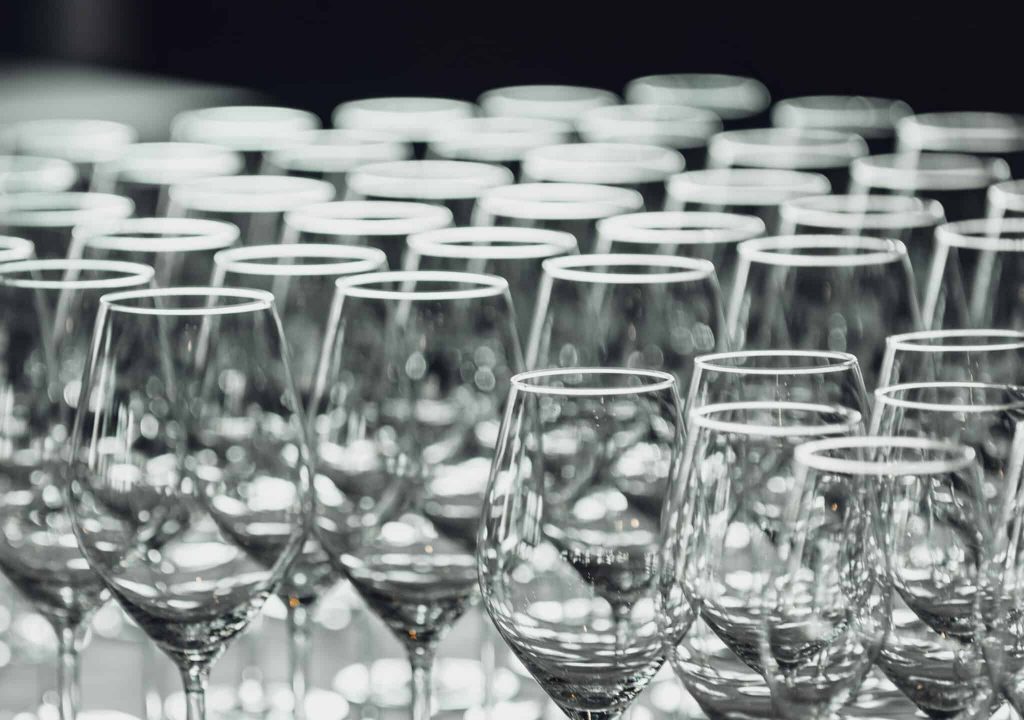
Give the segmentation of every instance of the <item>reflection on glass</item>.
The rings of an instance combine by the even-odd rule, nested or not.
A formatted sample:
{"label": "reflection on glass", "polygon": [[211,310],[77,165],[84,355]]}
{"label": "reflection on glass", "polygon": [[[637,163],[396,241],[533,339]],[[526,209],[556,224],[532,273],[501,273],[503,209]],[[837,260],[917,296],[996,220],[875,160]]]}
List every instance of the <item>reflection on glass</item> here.
{"label": "reflection on glass", "polygon": [[0,196],[0,234],[26,238],[34,243],[36,254],[42,258],[65,258],[71,245],[72,232],[76,226],[126,218],[132,215],[134,207],[130,199],[120,196],[100,193],[78,192],[28,192]]}

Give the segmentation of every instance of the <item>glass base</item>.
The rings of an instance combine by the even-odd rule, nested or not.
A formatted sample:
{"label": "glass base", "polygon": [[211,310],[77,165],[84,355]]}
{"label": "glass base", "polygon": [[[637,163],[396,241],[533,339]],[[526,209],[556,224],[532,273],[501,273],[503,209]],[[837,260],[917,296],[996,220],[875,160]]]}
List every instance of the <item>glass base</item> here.
{"label": "glass base", "polygon": [[[244,709],[238,698],[237,689],[229,686],[211,686],[207,692],[207,720],[287,720],[293,716],[292,694],[289,687],[285,684],[275,683],[267,686],[263,696],[266,707]],[[350,706],[344,697],[329,690],[311,687],[307,692],[306,703],[306,717],[310,720],[344,720],[349,716]],[[186,720],[184,694],[178,691],[165,698],[165,715],[168,720]]]}

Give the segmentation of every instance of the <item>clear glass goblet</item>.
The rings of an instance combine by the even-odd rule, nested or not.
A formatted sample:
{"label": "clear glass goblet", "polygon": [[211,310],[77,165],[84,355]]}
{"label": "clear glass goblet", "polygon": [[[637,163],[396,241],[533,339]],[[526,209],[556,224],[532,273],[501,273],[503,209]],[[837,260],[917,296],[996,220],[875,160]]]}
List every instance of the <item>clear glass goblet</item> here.
{"label": "clear glass goblet", "polygon": [[414,157],[423,158],[426,146],[436,131],[452,122],[472,117],[476,114],[476,107],[471,103],[455,99],[432,97],[380,97],[347,101],[337,106],[332,113],[333,126],[340,129],[367,130],[386,132],[397,140],[413,145]]}
{"label": "clear glass goblet", "polygon": [[130,199],[120,196],[100,193],[82,192],[63,192],[59,193],[28,192],[9,195],[0,195],[0,234],[26,238],[34,243],[37,256],[41,258],[65,258],[72,242],[72,232],[76,226],[126,218],[133,214],[134,206]]}
{"label": "clear glass goblet", "polygon": [[1014,177],[1024,176],[1024,115],[990,112],[953,111],[916,114],[905,118],[899,122],[897,130],[900,151],[913,152],[958,152],[1004,159],[1009,163]]}
{"label": "clear glass goblet", "polygon": [[502,116],[495,117],[466,118],[445,124],[434,133],[427,149],[427,157],[458,161],[466,161],[499,164],[507,167],[517,179],[521,173],[521,162],[525,153],[535,148],[566,143],[572,134],[572,125],[559,120],[536,118]]}
{"label": "clear glass goblet", "polygon": [[953,329],[955,330],[922,331],[893,335],[886,338],[886,350],[879,376],[878,388],[914,382],[975,382],[1024,384],[1024,331],[989,329]]}
{"label": "clear glass goblet", "polygon": [[812,95],[784,99],[774,104],[771,113],[772,124],[777,127],[836,130],[858,134],[867,142],[871,155],[895,151],[896,124],[913,112],[904,101],[876,97],[855,95]]}
{"label": "clear glass goblet", "polygon": [[770,94],[762,83],[752,78],[714,73],[677,73],[644,76],[628,83],[625,90],[626,101],[630,103],[657,103],[676,104],[711,110],[721,117],[727,129],[755,126],[759,118],[770,106]]}
{"label": "clear glass goblet", "polygon": [[557,120],[574,124],[583,112],[594,108],[618,104],[620,100],[614,93],[598,88],[564,85],[520,85],[493,89],[485,92],[479,97],[479,103],[485,115],[496,117],[519,117]]}
{"label": "clear glass goblet", "polygon": [[123,123],[106,120],[82,119],[41,119],[20,122],[6,127],[0,138],[0,145],[12,154],[54,158],[64,160],[75,165],[79,181],[73,189],[82,190],[88,189],[95,167],[99,164],[114,158],[137,140],[137,131],[132,127]]}
{"label": "clear glass goblet", "polygon": [[75,185],[77,178],[77,172],[74,166],[67,161],[55,158],[14,155],[0,155],[0,195],[11,193],[32,192],[61,192],[71,190]]}

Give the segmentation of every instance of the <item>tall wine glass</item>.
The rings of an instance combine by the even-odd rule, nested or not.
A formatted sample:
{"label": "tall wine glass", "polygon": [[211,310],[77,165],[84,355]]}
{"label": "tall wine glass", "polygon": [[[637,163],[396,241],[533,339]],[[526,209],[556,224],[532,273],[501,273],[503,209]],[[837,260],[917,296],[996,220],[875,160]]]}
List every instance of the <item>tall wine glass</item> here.
{"label": "tall wine glass", "polygon": [[339,280],[311,409],[318,454],[316,531],[335,568],[349,579],[366,602],[406,647],[412,671],[412,713],[417,720],[431,716],[431,672],[436,646],[477,597],[476,534],[501,411],[512,374],[522,366],[506,280],[495,276],[444,272],[418,271],[368,274]]}
{"label": "tall wine glass", "polygon": [[71,444],[68,498],[75,535],[89,565],[125,610],[179,668],[186,694],[188,720],[202,720],[205,713],[205,689],[210,669],[236,635],[244,629],[285,576],[309,529],[310,467],[302,410],[292,383],[287,351],[270,292],[208,288],[172,288],[114,293],[103,296],[81,394],[86,400],[79,408]]}
{"label": "tall wine glass", "polygon": [[525,153],[535,148],[568,142],[572,133],[572,126],[564,121],[540,118],[502,116],[492,117],[466,118],[448,123],[434,132],[427,150],[427,156],[440,159],[500,164],[508,168],[516,177],[520,177],[520,166]]}
{"label": "tall wine glass", "polygon": [[699,169],[704,167],[706,160],[706,150],[709,139],[722,130],[722,122],[718,115],[709,110],[674,104],[661,103],[614,105],[591,109],[582,114],[576,124],[578,132],[585,143],[630,143],[668,147],[678,151],[684,156],[686,168]]}
{"label": "tall wine glass", "polygon": [[865,237],[804,235],[753,239],[739,245],[740,263],[729,308],[728,320],[732,340],[738,349],[804,349],[849,351],[858,357],[868,388],[874,387],[888,335],[922,329],[912,272],[905,246],[899,241]]}
{"label": "tall wine glass", "polygon": [[383,131],[399,140],[412,145],[415,157],[423,157],[427,143],[431,140],[435,132],[453,122],[474,116],[477,108],[471,103],[455,99],[432,97],[380,97],[348,101],[337,106],[332,113],[333,126],[342,129]]}
{"label": "tall wine glass", "polygon": [[670,103],[711,110],[720,116],[728,129],[753,126],[759,116],[769,108],[770,94],[762,83],[752,78],[714,73],[678,73],[645,76],[633,80],[626,86],[625,97],[629,103]]}
{"label": "tall wine glass", "polygon": [[814,95],[789,98],[776,102],[771,111],[772,124],[777,127],[838,130],[857,134],[865,140],[872,154],[877,154],[894,151],[896,126],[899,121],[913,112],[904,101],[885,98],[851,95]]}
{"label": "tall wine glass", "polygon": [[0,195],[11,193],[30,192],[61,192],[69,190],[75,185],[77,178],[77,171],[71,163],[55,158],[14,155],[0,155]]}
{"label": "tall wine glass", "polygon": [[[1004,217],[1024,217],[1024,180],[1010,180],[992,185],[987,191],[987,217],[998,220]],[[2,187],[2,181],[0,181],[0,187]]]}
{"label": "tall wine glass", "polygon": [[642,210],[644,202],[639,192],[625,188],[590,184],[564,183],[521,183],[492,189],[482,194],[475,205],[472,224],[484,226],[492,225],[535,228],[567,231],[574,235],[581,252],[591,252],[596,244],[596,221],[615,215]]}
{"label": "tall wine glass", "polygon": [[89,568],[78,550],[62,493],[64,482],[63,467],[69,457],[69,438],[80,395],[82,372],[87,360],[92,329],[102,295],[112,290],[150,286],[154,274],[151,267],[134,263],[51,259],[8,262],[0,266],[0,335],[2,339],[5,400],[0,429],[2,440],[0,476],[4,501],[0,510],[0,569],[50,623],[58,638],[57,684],[61,719],[72,720],[78,705],[78,652],[92,615],[109,597],[99,577]]}
{"label": "tall wine glass", "polygon": [[27,192],[9,195],[0,195],[0,234],[26,238],[34,243],[37,256],[44,258],[62,258],[66,256],[71,243],[71,235],[74,228],[79,225],[126,218],[132,215],[134,208],[132,201],[124,197],[100,193],[70,192],[55,193]]}
{"label": "tall wine glass", "polygon": [[[501,636],[549,696],[569,718],[619,718],[663,665],[665,639],[685,633],[694,618],[688,607],[659,619],[660,593],[665,581],[693,556],[660,552],[659,541],[663,532],[661,511],[681,459],[683,430],[680,404],[673,376],[662,372],[613,368],[566,368],[528,372],[515,376],[500,434],[480,527],[477,562],[484,603]],[[653,505],[634,501],[621,487],[647,485]]]}
{"label": "tall wine glass", "polygon": [[123,123],[106,120],[82,119],[62,119],[29,120],[13,124],[5,128],[0,139],[0,145],[12,154],[54,158],[64,160],[75,165],[79,181],[75,189],[82,190],[87,189],[96,166],[115,157],[137,140],[138,133],[134,128]]}
{"label": "tall wine glass", "polygon": [[879,376],[878,388],[913,382],[980,382],[1014,384],[1024,384],[1024,331],[989,329],[942,330],[898,334],[886,338],[886,350]]}
{"label": "tall wine glass", "polygon": [[557,120],[574,124],[582,113],[593,108],[619,104],[620,100],[614,93],[597,88],[563,85],[521,85],[493,89],[485,92],[478,99],[484,114],[494,117],[519,117]]}
{"label": "tall wine glass", "polygon": [[902,119],[898,125],[899,150],[911,152],[961,152],[1004,159],[1010,164],[1014,178],[1024,174],[1024,116],[992,112],[953,111],[917,114]]}

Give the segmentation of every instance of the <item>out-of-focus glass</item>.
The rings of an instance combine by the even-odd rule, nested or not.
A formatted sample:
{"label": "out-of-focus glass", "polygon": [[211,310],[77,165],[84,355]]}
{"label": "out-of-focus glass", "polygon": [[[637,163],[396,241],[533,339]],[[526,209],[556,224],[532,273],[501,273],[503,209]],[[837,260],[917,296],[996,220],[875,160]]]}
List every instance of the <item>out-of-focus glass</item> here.
{"label": "out-of-focus glass", "polygon": [[995,184],[990,187],[987,194],[988,217],[995,219],[1006,217],[1024,217],[1024,180],[1013,180]]}
{"label": "out-of-focus glass", "polygon": [[481,194],[473,213],[473,224],[484,226],[492,225],[549,229],[567,231],[575,236],[581,252],[592,252],[596,243],[596,222],[604,218],[641,210],[645,202],[639,192],[625,188],[590,184],[568,183],[525,183],[496,188]]}
{"label": "out-of-focus glass", "polygon": [[565,85],[523,85],[498,88],[483,93],[478,100],[484,114],[491,116],[538,118],[542,119],[557,120],[574,124],[585,111],[598,107],[618,104],[621,100],[614,93],[597,88]]}
{"label": "out-of-focus glass", "polygon": [[31,241],[16,237],[0,236],[0,264],[16,261],[29,259],[34,257],[34,246]]}
{"label": "out-of-focus glass", "polygon": [[128,146],[137,141],[137,131],[132,127],[123,123],[106,120],[78,119],[43,119],[19,122],[7,127],[0,135],[0,147],[12,154],[57,158],[75,164],[79,180],[73,189],[88,190],[94,168],[99,164],[115,158]]}
{"label": "out-of-focus glass", "polygon": [[722,122],[718,115],[709,110],[672,104],[628,104],[601,107],[587,111],[580,116],[576,126],[583,141],[589,143],[624,143],[662,146],[677,150],[684,156],[687,168],[698,169],[705,167],[707,145],[710,138],[722,130]]}
{"label": "out-of-focus glass", "polygon": [[437,131],[452,122],[476,115],[476,107],[471,103],[455,99],[432,97],[379,97],[348,101],[337,106],[332,113],[332,123],[335,128],[358,130],[369,130],[387,133],[399,141],[413,144],[415,157],[423,157],[426,145]]}
{"label": "out-of-focus glass", "polygon": [[954,152],[1002,158],[1008,162],[1015,178],[1024,177],[1024,116],[992,112],[955,111],[918,114],[902,119],[897,128],[899,149],[911,152]]}
{"label": "out-of-focus glass", "polygon": [[950,330],[922,331],[895,335],[886,338],[886,351],[878,384],[879,388],[911,382],[981,382],[1011,384],[1024,384],[1024,331],[988,329],[954,329]]}
{"label": "out-of-focus glass", "polygon": [[77,179],[77,171],[71,163],[62,159],[19,155],[0,155],[0,194],[28,192],[61,192],[69,190],[74,186]]}
{"label": "out-of-focus glass", "polygon": [[66,257],[71,244],[73,230],[76,226],[126,218],[132,215],[134,206],[131,200],[121,196],[103,193],[73,192],[48,193],[44,192],[27,192],[10,195],[0,195],[0,234],[26,238],[34,243],[36,255],[41,258],[61,258]]}
{"label": "out-of-focus glass", "polygon": [[903,101],[869,96],[845,95],[813,95],[785,99],[776,103],[771,110],[772,124],[777,127],[836,130],[858,134],[867,142],[871,154],[894,152],[896,128],[898,122],[912,113],[910,106]]}
{"label": "out-of-focus glass", "polygon": [[676,104],[711,110],[721,117],[727,129],[752,126],[760,115],[767,110],[770,104],[770,94],[762,83],[752,78],[732,75],[709,73],[678,73],[643,76],[632,81],[626,86],[625,95],[627,102],[641,104]]}
{"label": "out-of-focus glass", "polygon": [[521,162],[525,153],[535,148],[566,143],[571,139],[572,126],[564,121],[539,118],[513,117],[482,117],[456,120],[446,124],[437,130],[428,146],[427,156],[432,158],[501,164],[508,168],[518,177],[521,169]]}

